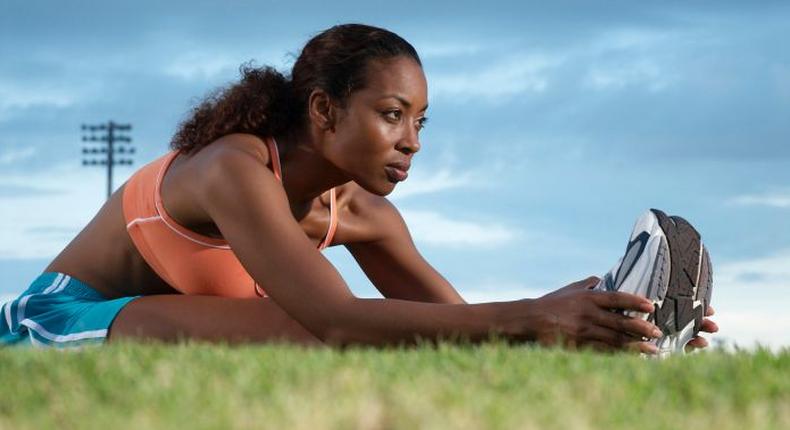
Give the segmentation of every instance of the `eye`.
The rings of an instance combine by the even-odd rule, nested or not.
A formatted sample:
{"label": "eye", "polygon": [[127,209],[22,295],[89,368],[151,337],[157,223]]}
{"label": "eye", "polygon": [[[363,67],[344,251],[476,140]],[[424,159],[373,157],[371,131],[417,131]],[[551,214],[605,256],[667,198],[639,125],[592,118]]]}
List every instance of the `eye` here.
{"label": "eye", "polygon": [[417,122],[417,128],[418,130],[422,130],[424,128],[428,121],[428,118],[426,117],[421,117],[423,118],[419,118]]}
{"label": "eye", "polygon": [[402,114],[400,110],[392,110],[384,112],[384,116],[388,119],[396,121],[400,121]]}

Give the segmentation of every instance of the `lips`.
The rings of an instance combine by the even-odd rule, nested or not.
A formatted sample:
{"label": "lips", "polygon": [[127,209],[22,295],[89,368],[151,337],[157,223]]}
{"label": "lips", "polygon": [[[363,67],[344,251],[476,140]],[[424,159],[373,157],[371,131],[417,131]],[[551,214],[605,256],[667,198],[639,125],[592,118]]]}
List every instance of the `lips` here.
{"label": "lips", "polygon": [[410,167],[408,163],[393,163],[388,165],[384,169],[387,173],[387,178],[392,182],[399,182],[404,181],[410,176],[408,171]]}

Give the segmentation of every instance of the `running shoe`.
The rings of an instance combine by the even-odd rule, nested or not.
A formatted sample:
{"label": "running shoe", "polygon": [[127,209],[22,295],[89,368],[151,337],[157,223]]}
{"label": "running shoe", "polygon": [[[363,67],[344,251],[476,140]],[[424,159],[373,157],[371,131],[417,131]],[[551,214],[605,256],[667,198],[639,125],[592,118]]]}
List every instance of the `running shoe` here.
{"label": "running shoe", "polygon": [[702,243],[699,233],[683,218],[676,216],[668,216],[660,210],[652,209],[643,214],[637,221],[630,238],[625,254],[615,266],[605,275],[594,289],[627,292],[648,298],[654,305],[654,312],[618,311],[625,315],[649,321],[658,326],[664,334],[661,338],[649,340],[658,348],[658,357],[679,353],[683,355],[685,345],[698,334],[711,299],[712,283],[712,271],[708,251]]}

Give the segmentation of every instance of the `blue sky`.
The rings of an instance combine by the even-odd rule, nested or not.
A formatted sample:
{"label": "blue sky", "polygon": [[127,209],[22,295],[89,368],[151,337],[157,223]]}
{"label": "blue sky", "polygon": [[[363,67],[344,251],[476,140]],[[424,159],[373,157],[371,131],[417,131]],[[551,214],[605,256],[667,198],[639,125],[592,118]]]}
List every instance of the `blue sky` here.
{"label": "blue sky", "polygon": [[[388,28],[408,39],[421,54],[429,84],[430,118],[409,178],[390,196],[404,216],[421,253],[471,302],[535,297],[578,279],[607,271],[622,253],[635,217],[652,206],[686,217],[701,231],[715,265],[713,302],[722,331],[716,338],[747,344],[790,345],[790,221],[790,52],[785,45],[790,28],[790,7],[780,2],[761,2],[759,7],[735,2],[555,2],[549,6],[535,2],[346,2],[342,4],[262,2],[82,2],[4,1],[0,9],[0,296],[21,291],[91,218],[104,201],[104,171],[81,167],[80,124],[112,120],[132,123],[137,154],[134,167],[116,169],[116,186],[143,164],[165,152],[171,135],[191,106],[208,92],[237,78],[239,64],[250,60],[287,70],[306,39],[337,22],[361,22]],[[343,248],[325,251],[357,294],[375,297],[375,291]]]}

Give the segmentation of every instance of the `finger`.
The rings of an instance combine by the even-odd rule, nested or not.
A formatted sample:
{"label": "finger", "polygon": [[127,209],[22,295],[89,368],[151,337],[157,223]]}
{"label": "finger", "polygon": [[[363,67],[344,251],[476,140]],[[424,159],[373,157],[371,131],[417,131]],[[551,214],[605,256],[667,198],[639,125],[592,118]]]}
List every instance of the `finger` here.
{"label": "finger", "polygon": [[714,309],[710,306],[709,305],[706,311],[705,316],[711,316],[715,314],[715,313]]}
{"label": "finger", "polygon": [[592,340],[586,342],[579,347],[582,349],[588,349],[593,350],[597,352],[604,353],[610,353],[616,350],[614,347],[604,342]]}
{"label": "finger", "polygon": [[654,324],[638,318],[634,318],[617,313],[599,310],[593,315],[593,320],[599,325],[621,332],[626,332],[639,337],[656,338],[660,337],[662,333],[658,327]]}
{"label": "finger", "polygon": [[690,352],[694,350],[704,348],[709,346],[709,344],[705,338],[697,336],[688,342],[685,347],[685,351]]}
{"label": "finger", "polygon": [[592,326],[587,328],[584,334],[583,342],[596,341],[601,341],[617,349],[622,349],[626,344],[642,340],[641,336],[635,336],[623,331],[615,330],[600,326]]}
{"label": "finger", "polygon": [[687,343],[687,346],[691,346],[695,348],[703,348],[709,346],[708,342],[705,338],[700,336],[696,336],[691,340]]}
{"label": "finger", "polygon": [[711,320],[706,318],[707,319],[703,319],[703,321],[700,327],[700,330],[704,332],[710,333],[714,333],[719,331],[719,328],[717,324]]}
{"label": "finger", "polygon": [[600,278],[596,276],[591,276],[584,280],[584,285],[585,285],[587,289],[592,289],[596,287],[601,281],[601,278]]}
{"label": "finger", "polygon": [[591,276],[583,280],[575,282],[567,286],[567,288],[574,289],[589,289],[593,288],[600,282],[600,278],[596,276]]}
{"label": "finger", "polygon": [[650,355],[654,355],[658,353],[658,348],[653,344],[649,342],[640,341],[630,342],[631,343],[626,344],[625,349],[630,352],[639,353],[644,353]]}
{"label": "finger", "polygon": [[616,291],[593,291],[593,302],[602,307],[629,310],[634,310],[640,312],[651,312],[654,310],[654,306],[650,301],[643,297],[628,293]]}

